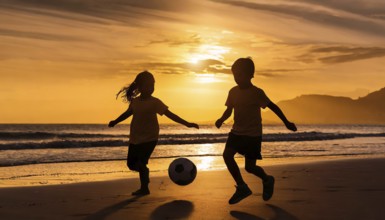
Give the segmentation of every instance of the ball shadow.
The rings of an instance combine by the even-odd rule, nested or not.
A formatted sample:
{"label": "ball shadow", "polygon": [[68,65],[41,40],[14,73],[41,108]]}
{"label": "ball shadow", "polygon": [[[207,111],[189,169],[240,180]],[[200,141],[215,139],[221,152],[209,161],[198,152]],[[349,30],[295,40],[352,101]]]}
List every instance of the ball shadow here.
{"label": "ball shadow", "polygon": [[152,220],[159,219],[178,219],[187,218],[192,212],[194,208],[194,206],[192,202],[184,200],[175,200],[171,202],[169,202],[158,207],[152,212],[150,217]]}

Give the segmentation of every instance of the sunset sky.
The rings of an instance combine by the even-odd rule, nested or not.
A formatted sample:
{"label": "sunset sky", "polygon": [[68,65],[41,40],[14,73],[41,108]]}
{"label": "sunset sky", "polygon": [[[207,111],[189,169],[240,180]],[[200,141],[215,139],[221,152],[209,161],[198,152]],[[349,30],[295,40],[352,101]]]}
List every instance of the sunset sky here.
{"label": "sunset sky", "polygon": [[[154,96],[160,98],[173,112],[190,121],[199,122],[214,122],[225,109],[224,103],[230,88],[235,84],[229,68],[238,57],[252,57],[256,65],[254,84],[263,88],[272,101],[291,99],[302,94],[325,94],[358,98],[385,86],[385,0],[293,0],[289,1],[269,0],[241,1],[211,0],[148,0],[0,0],[0,123],[107,123],[126,110],[127,104],[114,98],[121,87],[131,82],[139,71],[148,70],[154,74],[156,81]],[[170,122],[164,117],[160,117],[161,122]]]}

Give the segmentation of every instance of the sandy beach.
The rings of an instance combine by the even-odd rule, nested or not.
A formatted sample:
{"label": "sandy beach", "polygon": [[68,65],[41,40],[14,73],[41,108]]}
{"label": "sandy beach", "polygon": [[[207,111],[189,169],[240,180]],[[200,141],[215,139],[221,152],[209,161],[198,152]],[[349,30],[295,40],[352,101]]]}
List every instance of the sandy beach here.
{"label": "sandy beach", "polygon": [[385,158],[360,159],[345,159],[282,165],[266,166],[265,170],[275,176],[276,180],[275,194],[270,201],[264,202],[261,197],[262,186],[260,180],[242,170],[245,179],[253,191],[252,195],[239,203],[234,205],[228,205],[228,199],[235,190],[233,181],[226,170],[199,172],[197,178],[192,184],[183,187],[173,184],[165,175],[152,178],[150,186],[151,194],[143,197],[134,197],[129,194],[138,188],[138,179],[126,179],[60,185],[0,188],[0,219],[287,219],[291,220],[300,219],[382,219],[385,214],[384,206],[385,202],[385,177],[382,172],[385,167]]}

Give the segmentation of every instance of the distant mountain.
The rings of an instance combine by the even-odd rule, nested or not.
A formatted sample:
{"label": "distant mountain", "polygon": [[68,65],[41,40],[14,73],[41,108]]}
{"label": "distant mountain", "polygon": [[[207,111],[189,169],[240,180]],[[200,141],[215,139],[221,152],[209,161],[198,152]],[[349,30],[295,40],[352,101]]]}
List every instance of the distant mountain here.
{"label": "distant mountain", "polygon": [[[282,110],[288,118],[290,120],[299,124],[385,124],[385,88],[382,88],[381,90],[371,93],[364,97],[355,99],[325,95],[302,95],[291,100],[280,101],[277,104]],[[271,111],[267,111],[262,113],[264,123],[279,123],[280,119]]]}

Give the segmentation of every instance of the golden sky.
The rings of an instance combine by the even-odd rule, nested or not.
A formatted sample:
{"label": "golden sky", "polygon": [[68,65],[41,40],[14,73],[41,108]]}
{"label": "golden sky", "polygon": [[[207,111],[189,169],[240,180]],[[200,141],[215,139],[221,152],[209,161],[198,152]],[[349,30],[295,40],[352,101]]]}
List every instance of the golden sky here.
{"label": "golden sky", "polygon": [[[115,95],[121,87],[131,82],[137,73],[144,70],[154,73],[156,80],[155,96],[167,104],[173,112],[190,121],[203,122],[213,122],[222,114],[229,89],[235,85],[229,68],[237,58],[251,56],[256,64],[256,72],[253,83],[264,90],[273,101],[291,99],[302,94],[326,94],[356,98],[385,86],[385,2],[381,0],[295,0],[291,1],[267,0],[241,1],[211,0],[148,0],[0,0],[0,123],[105,123],[115,118],[127,108],[127,104],[115,99]],[[170,122],[164,117],[160,117],[161,122]]]}

